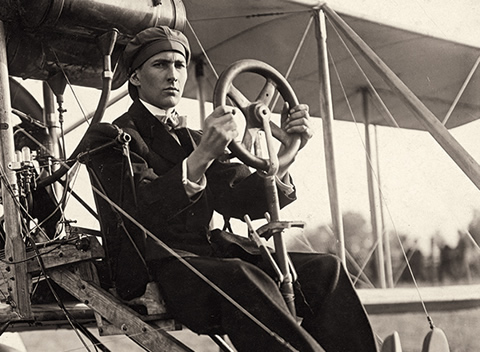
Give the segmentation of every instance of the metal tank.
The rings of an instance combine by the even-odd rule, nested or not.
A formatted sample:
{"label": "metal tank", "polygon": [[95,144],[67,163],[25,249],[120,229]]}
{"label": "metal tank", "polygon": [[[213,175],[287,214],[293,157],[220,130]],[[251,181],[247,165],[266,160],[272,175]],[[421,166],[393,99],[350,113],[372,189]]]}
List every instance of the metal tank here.
{"label": "metal tank", "polygon": [[[7,29],[7,53],[9,73],[16,77],[47,80],[59,73],[65,73],[73,85],[101,88],[101,74],[103,66],[103,58],[97,46],[99,36],[114,29],[119,32],[118,38],[112,57],[113,66],[117,61],[120,54],[128,40],[141,30],[158,25],[166,25],[172,28],[183,30],[186,22],[185,6],[181,0],[15,0],[7,0],[0,10],[0,19],[4,21]],[[115,81],[114,88],[123,85],[124,81]]]}

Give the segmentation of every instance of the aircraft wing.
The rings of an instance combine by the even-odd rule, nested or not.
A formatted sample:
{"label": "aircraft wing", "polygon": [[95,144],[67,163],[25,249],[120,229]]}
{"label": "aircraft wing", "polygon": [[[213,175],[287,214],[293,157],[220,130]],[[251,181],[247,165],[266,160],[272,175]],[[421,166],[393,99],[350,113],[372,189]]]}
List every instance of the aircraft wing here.
{"label": "aircraft wing", "polygon": [[[191,41],[194,58],[200,58],[204,49],[217,73],[221,73],[229,64],[241,59],[258,59],[271,65],[285,75],[295,56],[296,58],[288,78],[300,101],[310,104],[312,116],[320,116],[318,47],[315,25],[311,20],[313,3],[309,1],[273,1],[233,0],[226,2],[215,0],[200,1],[184,0],[190,25],[185,30]],[[442,122],[480,55],[479,48],[399,28],[353,16],[340,15]],[[364,122],[363,105],[363,91],[370,87],[363,75],[367,76],[400,127],[414,129],[424,129],[421,124],[345,39],[341,39],[327,18],[328,45],[335,119]],[[480,89],[480,72],[474,72],[446,125],[449,129],[477,119],[480,115],[480,101],[477,96]],[[205,95],[208,100],[212,98],[216,77],[205,60],[204,66]],[[393,125],[373,104],[370,110],[370,123],[388,126]],[[189,83],[186,89],[186,96],[197,98],[197,86],[194,78],[196,66],[192,63]],[[249,77],[241,78],[234,85],[246,95],[251,91],[250,84],[258,81]],[[362,68],[364,73],[358,69],[352,55]],[[203,50],[197,42],[195,37],[199,37]],[[350,107],[346,102],[347,95]]]}

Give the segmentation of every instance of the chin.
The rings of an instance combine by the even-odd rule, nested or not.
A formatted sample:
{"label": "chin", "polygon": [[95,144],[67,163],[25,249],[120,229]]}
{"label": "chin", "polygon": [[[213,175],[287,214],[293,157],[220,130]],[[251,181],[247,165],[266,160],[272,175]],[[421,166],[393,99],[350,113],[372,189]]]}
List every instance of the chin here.
{"label": "chin", "polygon": [[180,102],[180,98],[178,97],[170,97],[168,98],[160,99],[158,100],[159,106],[160,106],[165,109],[172,108],[176,106]]}

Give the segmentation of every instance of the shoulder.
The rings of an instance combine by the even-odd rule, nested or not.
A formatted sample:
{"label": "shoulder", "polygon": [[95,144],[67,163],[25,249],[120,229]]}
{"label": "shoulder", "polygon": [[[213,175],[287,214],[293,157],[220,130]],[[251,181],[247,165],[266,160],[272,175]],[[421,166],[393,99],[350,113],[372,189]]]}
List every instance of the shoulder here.
{"label": "shoulder", "polygon": [[135,124],[131,114],[128,112],[125,113],[113,121],[113,124],[123,129],[124,128],[135,129]]}
{"label": "shoulder", "polygon": [[113,121],[112,124],[116,126],[126,133],[131,136],[130,146],[131,150],[141,154],[148,151],[148,147],[145,138],[144,133],[140,130],[142,130],[141,126],[138,126],[136,122],[138,119],[134,109],[132,109],[133,105],[130,109],[122,115]]}

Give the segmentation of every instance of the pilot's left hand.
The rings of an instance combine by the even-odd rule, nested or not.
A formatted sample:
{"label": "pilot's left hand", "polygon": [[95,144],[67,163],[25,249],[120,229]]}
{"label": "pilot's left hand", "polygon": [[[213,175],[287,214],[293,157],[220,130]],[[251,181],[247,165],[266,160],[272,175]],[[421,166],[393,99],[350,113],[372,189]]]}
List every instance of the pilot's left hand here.
{"label": "pilot's left hand", "polygon": [[281,116],[281,127],[285,132],[295,134],[293,133],[301,134],[301,140],[300,149],[302,149],[308,141],[313,136],[313,132],[311,126],[309,111],[309,106],[306,104],[299,104],[290,109],[287,102],[285,102]]}

